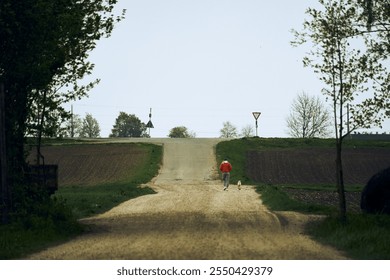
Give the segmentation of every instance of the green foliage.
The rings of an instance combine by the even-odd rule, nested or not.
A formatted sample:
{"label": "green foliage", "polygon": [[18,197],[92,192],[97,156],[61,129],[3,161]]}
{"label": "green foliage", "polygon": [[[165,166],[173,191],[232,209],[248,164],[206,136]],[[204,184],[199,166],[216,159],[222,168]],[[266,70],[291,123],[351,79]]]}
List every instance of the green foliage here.
{"label": "green foliage", "polygon": [[[113,15],[113,9],[118,0],[77,1],[61,0],[56,1],[42,0],[26,0],[22,1],[2,0],[0,6],[0,82],[5,87],[5,121],[6,141],[9,187],[13,186],[24,176],[22,171],[25,167],[24,146],[25,135],[36,133],[51,135],[58,127],[60,122],[69,115],[61,105],[65,102],[86,96],[88,91],[96,84],[97,80],[85,85],[80,85],[79,81],[92,72],[93,64],[88,61],[89,52],[96,47],[96,41],[103,37],[111,34],[114,24],[123,17]],[[45,123],[50,125],[49,129],[45,129]]]}
{"label": "green foliage", "polygon": [[87,113],[83,121],[81,132],[81,137],[91,138],[95,138],[100,137],[100,127],[98,122],[91,114]]}
{"label": "green foliage", "polygon": [[291,199],[284,191],[283,193],[283,188],[271,185],[260,185],[255,188],[261,195],[261,199],[264,204],[270,209],[274,211],[295,211],[299,212],[315,214],[315,213],[320,214],[331,213],[331,208],[319,205],[311,204],[310,205]]}
{"label": "green foliage", "polygon": [[162,147],[149,144],[140,144],[144,148],[143,150],[146,154],[146,160],[141,163],[129,173],[128,177],[124,178],[118,178],[118,181],[94,186],[73,186],[60,188],[56,193],[55,196],[66,201],[66,205],[71,209],[74,215],[78,218],[85,217],[104,212],[124,201],[143,195],[156,193],[151,188],[147,187],[137,187],[140,185],[147,183],[157,174],[160,167],[162,156]]}
{"label": "green foliage", "polygon": [[[303,60],[304,66],[310,66],[324,84],[323,94],[329,98],[333,105],[333,117],[335,131],[337,151],[336,167],[337,173],[337,185],[340,198],[340,220],[345,222],[346,216],[342,155],[342,146],[343,140],[350,132],[360,128],[380,127],[385,118],[390,116],[390,89],[390,69],[382,64],[383,56],[379,56],[374,52],[369,52],[374,46],[378,47],[377,39],[381,37],[369,32],[363,32],[358,27],[361,20],[362,8],[357,6],[355,1],[349,0],[318,0],[323,7],[317,10],[310,7],[307,11],[310,19],[305,21],[302,33],[294,31],[296,39],[292,45],[301,45],[308,42],[312,44],[310,53]],[[372,12],[373,5],[368,9]]]}
{"label": "green foliage", "polygon": [[40,248],[46,244],[66,239],[82,232],[82,227],[80,226],[70,210],[62,199],[52,198],[48,195],[46,191],[38,187],[23,185],[18,185],[14,190],[13,197],[15,209],[12,213],[12,223],[0,226],[0,259],[7,259],[18,258],[27,253],[29,253]]}
{"label": "green foliage", "polygon": [[306,231],[312,238],[324,244],[332,246],[346,253],[348,258],[365,260],[372,259],[390,259],[390,242],[388,239],[390,232],[390,216],[386,215],[369,215],[357,213],[348,214],[348,223],[342,225],[336,215],[336,208],[311,204],[307,204],[295,200],[289,197],[283,190],[283,188],[271,185],[259,185],[256,189],[261,195],[262,202],[270,209],[274,211],[293,211],[311,214],[327,215],[324,219],[313,222],[307,226]]}
{"label": "green foliage", "polygon": [[390,5],[389,1],[362,0],[363,1],[359,1],[359,6],[363,9],[361,13],[361,19],[363,23],[366,23],[366,28],[361,30],[362,33],[370,32],[376,35],[377,40],[375,40],[369,48],[368,51],[373,55],[379,56],[381,59],[385,60],[389,57],[390,51],[390,43],[389,39],[390,29]]}
{"label": "green foliage", "polygon": [[56,194],[57,197],[66,201],[66,205],[72,210],[73,215],[77,218],[83,218],[105,212],[119,204],[130,199],[143,195],[156,193],[151,188],[147,187],[138,187],[138,185],[133,183],[111,183],[113,184],[108,184],[90,187],[78,187],[78,186],[62,188]]}
{"label": "green foliage", "polygon": [[[261,195],[262,202],[270,209],[274,211],[295,211],[305,213],[324,215],[329,217],[311,224],[307,227],[307,232],[313,238],[322,243],[330,245],[346,252],[348,257],[355,259],[390,259],[390,245],[388,239],[390,232],[390,217],[384,215],[380,216],[357,214],[348,214],[348,223],[344,225],[340,224],[336,208],[321,205],[309,204],[292,199],[284,190],[283,186],[269,185],[260,185],[255,188]],[[314,139],[272,138],[265,139],[261,138],[246,138],[227,141],[218,143],[216,150],[218,160],[222,160],[226,155],[233,165],[234,171],[232,174],[236,180],[245,178],[247,184],[254,184],[249,178],[245,177],[245,162],[246,152],[252,150],[286,149],[308,147],[333,147],[335,139]],[[346,140],[344,146],[357,147],[385,147],[390,148],[390,141],[368,141]],[[327,191],[335,186],[287,186],[302,189],[322,190]],[[352,186],[347,190],[356,191],[362,186]]]}
{"label": "green foliage", "polygon": [[173,138],[194,138],[195,136],[195,134],[189,132],[187,127],[181,126],[177,127],[175,127],[171,129],[169,134],[168,137]]}
{"label": "green foliage", "polygon": [[349,258],[367,260],[381,259],[390,260],[390,242],[388,237],[390,233],[390,216],[386,215],[348,214],[348,223],[345,225],[341,225],[338,220],[338,219],[333,216],[328,216],[325,220],[314,223],[308,227],[308,233],[317,240],[325,244],[333,246],[346,252]]}
{"label": "green foliage", "polygon": [[104,212],[124,201],[143,195],[156,193],[151,188],[147,187],[137,187],[140,185],[147,183],[157,174],[160,167],[162,156],[162,147],[149,144],[141,144],[147,156],[147,160],[143,162],[134,170],[129,174],[129,178],[119,178],[117,182],[87,187],[83,186],[74,186],[61,188],[56,192],[55,197],[63,199],[70,208],[75,216],[79,218],[85,217]]}
{"label": "green foliage", "polygon": [[[363,32],[359,27],[362,10],[357,8],[354,2],[349,0],[335,1],[327,1],[319,0],[323,7],[322,11],[310,8],[306,11],[310,18],[304,22],[303,32],[295,32],[295,40],[292,45],[301,45],[309,42],[313,44],[312,51],[303,60],[305,66],[311,67],[325,86],[323,92],[333,104],[333,109],[336,132],[336,137],[344,137],[350,131],[346,131],[347,123],[352,131],[358,128],[369,128],[373,125],[380,126],[386,115],[390,115],[390,104],[385,101],[389,99],[389,70],[380,62],[383,58],[372,54],[369,50],[378,38],[369,32]],[[350,119],[345,118],[347,103],[349,107]]]}
{"label": "green foliage", "polygon": [[[251,184],[256,184],[248,176],[246,172],[247,169],[246,164],[247,153],[251,151],[262,151],[274,149],[293,149],[313,147],[322,148],[333,148],[335,143],[335,139],[304,138],[262,138],[254,137],[252,138],[245,138],[219,142],[216,147],[217,162],[221,162],[224,158],[228,158],[233,166],[233,171],[231,174],[231,181],[233,183],[241,179],[242,183]],[[344,144],[345,147],[375,147],[390,148],[390,141],[369,141],[345,139]]]}
{"label": "green foliage", "polygon": [[330,139],[315,139],[309,138],[305,139],[285,138],[262,138],[255,137],[249,138],[236,139],[228,141],[224,141],[217,144],[216,149],[217,160],[220,162],[225,158],[227,158],[233,166],[233,171],[231,174],[231,180],[233,184],[239,180],[243,183],[249,184],[253,183],[246,173],[246,160],[247,152],[252,151],[258,151],[272,149],[310,147],[332,147],[334,144],[334,140]]}
{"label": "green foliage", "polygon": [[[20,184],[15,190],[14,199],[17,211],[12,214],[13,222],[8,225],[0,225],[0,259],[11,259],[22,258],[28,254],[46,247],[69,239],[83,232],[84,228],[77,222],[78,218],[85,217],[104,212],[124,201],[143,195],[155,193],[151,188],[137,186],[148,182],[158,173],[162,157],[162,147],[148,144],[142,144],[148,159],[138,168],[134,176],[127,180],[103,185],[84,187],[77,186],[61,188],[50,198],[44,190]],[[53,140],[45,140],[51,142],[67,145],[71,144],[90,143],[87,141],[67,140],[59,143]]]}
{"label": "green foliage", "polygon": [[120,112],[119,116],[117,118],[113,127],[112,132],[109,137],[142,137],[146,136],[146,125],[140,121],[140,119],[133,114],[128,114],[124,112]]}

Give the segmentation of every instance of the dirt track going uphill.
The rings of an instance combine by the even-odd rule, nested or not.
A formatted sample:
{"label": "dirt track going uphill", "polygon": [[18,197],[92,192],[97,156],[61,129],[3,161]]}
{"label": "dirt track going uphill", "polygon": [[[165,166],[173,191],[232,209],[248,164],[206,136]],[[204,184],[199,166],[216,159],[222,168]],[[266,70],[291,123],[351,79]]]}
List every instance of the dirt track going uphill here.
{"label": "dirt track going uphill", "polygon": [[214,148],[219,139],[152,139],[146,140],[164,144],[164,154],[163,165],[159,175],[149,184],[158,194],[144,196],[125,202],[105,213],[83,220],[83,223],[90,225],[91,231],[71,241],[30,256],[29,259],[276,259],[344,259],[343,254],[331,248],[318,244],[302,233],[305,223],[318,217],[299,214],[292,212],[271,212],[263,204],[252,186],[242,186],[241,190],[231,185],[228,191],[223,191],[221,183],[218,179],[217,166],[214,154]]}

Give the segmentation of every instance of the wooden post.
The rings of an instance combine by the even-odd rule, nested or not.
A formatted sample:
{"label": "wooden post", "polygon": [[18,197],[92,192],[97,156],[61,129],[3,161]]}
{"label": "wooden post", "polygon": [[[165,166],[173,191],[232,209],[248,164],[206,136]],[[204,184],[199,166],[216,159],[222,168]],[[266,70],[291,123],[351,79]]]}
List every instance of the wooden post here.
{"label": "wooden post", "polygon": [[5,125],[5,99],[4,84],[0,82],[0,166],[0,173],[1,195],[0,206],[2,223],[5,224],[9,222],[10,195],[10,192],[7,183],[7,171],[6,148]]}

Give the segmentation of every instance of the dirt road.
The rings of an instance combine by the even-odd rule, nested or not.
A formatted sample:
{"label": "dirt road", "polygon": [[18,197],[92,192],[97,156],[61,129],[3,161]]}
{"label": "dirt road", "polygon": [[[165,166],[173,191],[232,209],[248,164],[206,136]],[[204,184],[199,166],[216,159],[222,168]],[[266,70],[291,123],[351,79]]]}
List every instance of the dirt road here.
{"label": "dirt road", "polygon": [[219,139],[152,139],[164,145],[164,153],[163,166],[159,175],[148,185],[156,190],[157,194],[144,196],[125,202],[103,214],[83,220],[82,222],[91,226],[91,231],[69,242],[30,256],[31,259],[239,259],[344,259],[343,254],[331,248],[318,244],[302,233],[304,224],[310,219],[316,218],[291,212],[271,212],[263,204],[252,186],[243,186],[241,190],[231,185],[228,191],[224,191],[218,177],[214,153],[214,148]]}

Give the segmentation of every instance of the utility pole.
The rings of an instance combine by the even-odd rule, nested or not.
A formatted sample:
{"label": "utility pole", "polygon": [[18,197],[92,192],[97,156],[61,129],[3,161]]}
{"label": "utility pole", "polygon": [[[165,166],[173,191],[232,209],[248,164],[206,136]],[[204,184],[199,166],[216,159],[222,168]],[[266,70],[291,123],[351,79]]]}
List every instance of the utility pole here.
{"label": "utility pole", "polygon": [[6,148],[5,125],[5,99],[4,84],[0,82],[0,166],[0,172],[1,196],[0,205],[2,224],[5,224],[9,222],[9,212],[11,199],[10,198],[10,191],[7,182],[7,171]]}
{"label": "utility pole", "polygon": [[73,105],[71,105],[71,138],[74,138],[74,122],[73,109]]}
{"label": "utility pole", "polygon": [[349,102],[347,105],[347,134],[351,139],[350,130],[350,111]]}
{"label": "utility pole", "polygon": [[147,128],[149,128],[149,137],[151,137],[150,132],[150,128],[154,128],[154,127],[151,120],[152,114],[152,108],[150,108],[149,119],[148,123],[146,125]]}

